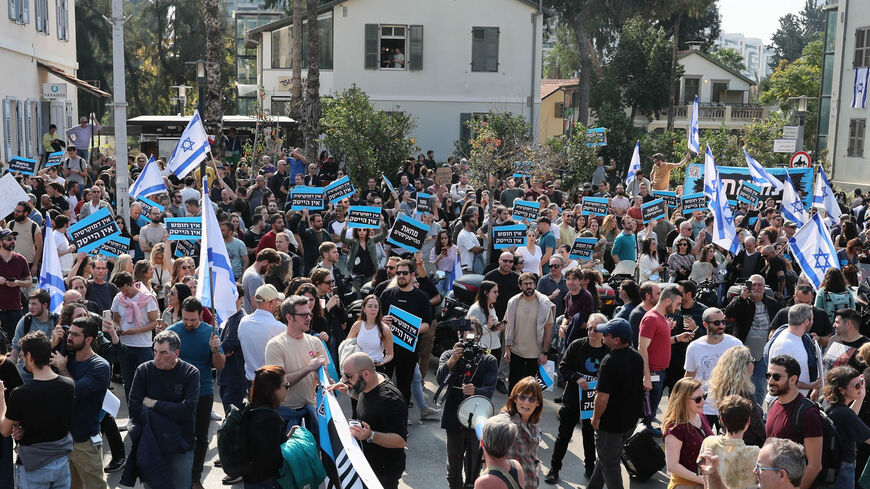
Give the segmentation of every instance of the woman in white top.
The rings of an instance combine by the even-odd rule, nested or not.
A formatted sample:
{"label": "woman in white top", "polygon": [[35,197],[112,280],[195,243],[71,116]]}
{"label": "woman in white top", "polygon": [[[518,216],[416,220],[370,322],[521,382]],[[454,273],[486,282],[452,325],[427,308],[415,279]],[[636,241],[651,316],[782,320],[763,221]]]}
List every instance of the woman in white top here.
{"label": "woman in white top", "polygon": [[352,326],[347,338],[357,338],[357,344],[361,350],[370,356],[379,370],[393,359],[393,348],[392,333],[389,327],[383,323],[379,299],[373,295],[369,295],[363,300],[360,317]]}
{"label": "woman in white top", "polygon": [[54,220],[55,227],[53,230],[53,234],[62,272],[66,275],[71,269],[74,263],[76,248],[72,246],[66,236],[66,232],[69,222],[69,218],[64,215],[58,215]]}
{"label": "woman in white top", "polygon": [[693,263],[689,279],[690,280],[696,283],[700,283],[713,279],[713,275],[717,268],[717,261],[715,257],[715,246],[711,244],[703,247],[699,255],[699,259]]}
{"label": "woman in white top", "polygon": [[528,272],[536,274],[539,278],[542,274],[541,267],[542,252],[540,248],[536,243],[536,232],[530,228],[527,232],[526,246],[518,247],[515,254],[523,259],[524,263],[522,270],[522,272]]}
{"label": "woman in white top", "polygon": [[471,306],[466,316],[466,318],[477,324],[480,328],[480,336],[478,343],[483,347],[489,349],[492,355],[500,362],[501,356],[501,345],[499,337],[499,332],[504,324],[497,316],[494,306],[499,294],[498,286],[494,281],[484,280],[479,287],[476,301]]}
{"label": "woman in white top", "polygon": [[663,270],[662,265],[658,262],[656,242],[650,238],[645,238],[642,243],[642,254],[638,265],[639,269],[639,283],[648,282],[660,282],[660,275]]}
{"label": "woman in white top", "polygon": [[165,309],[166,286],[170,284],[171,280],[173,259],[170,254],[164,253],[167,248],[166,241],[153,245],[150,255],[150,261],[153,268],[153,272],[151,279],[152,289],[156,292],[159,306]]}

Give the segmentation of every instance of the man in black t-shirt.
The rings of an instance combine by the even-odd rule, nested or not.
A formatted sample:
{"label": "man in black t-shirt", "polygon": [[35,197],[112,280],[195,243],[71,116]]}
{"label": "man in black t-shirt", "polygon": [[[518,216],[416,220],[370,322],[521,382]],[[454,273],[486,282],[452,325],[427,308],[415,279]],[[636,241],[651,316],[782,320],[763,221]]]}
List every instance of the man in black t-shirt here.
{"label": "man in black t-shirt", "polygon": [[[55,373],[50,369],[51,342],[43,331],[33,331],[23,337],[20,346],[26,369],[33,374],[33,381],[19,387],[10,393],[7,407],[4,396],[0,395],[0,434],[7,437],[12,436],[19,441],[17,474],[20,487],[69,487],[71,480],[68,457],[73,447],[73,437],[69,434],[75,399],[75,386],[73,380]],[[0,380],[0,390],[5,387]]]}
{"label": "man in black t-shirt", "polygon": [[[117,286],[107,281],[108,273],[108,269],[106,259],[98,255],[94,260],[92,279],[88,281],[87,288],[86,299],[91,302],[95,303],[102,310],[110,310],[114,298],[119,292]],[[162,269],[160,273],[168,273]],[[158,272],[155,268],[155,277]]]}
{"label": "man in black t-shirt", "polygon": [[404,397],[390,381],[375,370],[374,362],[366,353],[358,352],[350,355],[342,364],[344,383],[338,385],[338,389],[350,392],[353,396],[358,397],[357,412],[361,425],[350,424],[350,434],[361,442],[364,453],[372,469],[385,489],[396,489],[405,467],[405,448],[407,437],[407,405]]}
{"label": "man in black t-shirt", "polygon": [[[512,297],[520,293],[519,280],[519,274],[513,271],[514,257],[512,253],[505,251],[499,257],[498,268],[489,272],[485,275],[485,279],[497,283],[499,290],[499,294],[494,304],[494,308],[498,318],[504,318],[506,313],[508,300]],[[506,382],[509,374],[509,367],[506,361],[499,364],[498,377],[496,388],[501,394],[507,394]],[[502,344],[504,344],[504,330],[502,329],[500,336]]]}
{"label": "man in black t-shirt", "polygon": [[766,285],[770,287],[773,291],[781,295],[785,295],[786,275],[787,265],[783,259],[778,254],[772,245],[767,245],[762,250],[762,256],[766,259],[767,271],[765,275],[765,279]]}

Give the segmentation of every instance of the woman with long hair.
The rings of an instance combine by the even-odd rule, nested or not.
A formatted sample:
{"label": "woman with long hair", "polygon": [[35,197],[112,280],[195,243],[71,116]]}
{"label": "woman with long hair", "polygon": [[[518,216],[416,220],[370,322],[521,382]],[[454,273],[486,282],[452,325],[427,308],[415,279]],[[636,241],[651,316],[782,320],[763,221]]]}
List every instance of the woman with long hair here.
{"label": "woman with long hair", "polygon": [[181,305],[184,300],[192,295],[190,288],[182,282],[178,282],[169,287],[166,296],[166,308],[163,312],[161,318],[168,326],[181,320]]}
{"label": "woman with long hair", "polygon": [[514,386],[504,406],[498,416],[507,416],[518,428],[517,438],[507,457],[518,461],[522,467],[525,480],[525,489],[537,489],[539,482],[539,461],[537,455],[537,449],[541,439],[541,431],[539,425],[543,407],[543,393],[541,387],[534,378],[529,376],[522,379]]}
{"label": "woman with long hair", "polygon": [[278,481],[279,473],[284,461],[281,446],[287,439],[285,424],[278,412],[281,401],[285,398],[291,385],[285,382],[285,372],[283,368],[275,365],[266,365],[256,370],[254,379],[249,392],[250,408],[247,415],[245,433],[249,452],[250,468],[243,477],[244,489],[281,489]]}
{"label": "woman with long hair", "polygon": [[439,214],[446,224],[448,224],[455,220],[458,216],[456,210],[456,206],[455,202],[452,197],[448,193],[444,197]]}
{"label": "woman with long hair", "polygon": [[659,262],[658,257],[657,242],[650,238],[645,238],[642,243],[642,247],[640,259],[638,263],[639,275],[639,282],[661,282],[661,273],[665,269]]}
{"label": "woman with long hair", "polygon": [[689,279],[698,284],[707,281],[712,280],[715,272],[718,266],[715,256],[715,245],[710,244],[703,246],[697,260],[692,265],[691,271]]}
{"label": "woman with long hair", "polygon": [[616,216],[609,214],[603,219],[600,229],[600,234],[606,239],[610,247],[612,247],[613,243],[620,232],[617,223]]}
{"label": "woman with long hair", "polygon": [[122,272],[133,273],[133,261],[132,257],[128,254],[120,254],[115,260],[114,267],[113,267],[109,282],[113,282],[118,273]]}
{"label": "woman with long hair", "polygon": [[815,299],[814,306],[825,310],[832,324],[835,322],[836,311],[845,308],[855,309],[855,300],[853,295],[847,285],[845,277],[840,269],[831,267],[826,272]]}
{"label": "woman with long hair", "polygon": [[667,468],[671,478],[667,489],[673,489],[678,486],[690,486],[700,488],[704,486],[704,477],[698,474],[698,457],[703,440],[713,433],[703,412],[703,408],[706,398],[701,380],[685,377],[678,380],[671,392],[662,420],[662,430],[664,438]]}
{"label": "woman with long hair", "polygon": [[583,275],[581,281],[583,288],[587,290],[593,298],[594,310],[597,312],[601,310],[601,301],[597,286],[603,284],[603,279],[600,273],[594,270],[582,270]]}
{"label": "woman with long hair", "polygon": [[491,353],[500,363],[502,347],[499,336],[499,333],[503,326],[503,324],[498,317],[494,306],[499,294],[498,284],[489,280],[483,280],[480,285],[475,302],[471,305],[465,317],[480,326],[480,336],[477,342],[484,348],[489,349]]}
{"label": "woman with long hair", "polygon": [[859,230],[856,223],[851,221],[847,221],[842,224],[840,233],[837,237],[835,244],[838,249],[846,248],[849,241],[859,237]]}
{"label": "woman with long hair", "polygon": [[[429,260],[434,264],[436,269],[444,272],[449,276],[453,269],[458,251],[458,247],[454,244],[450,233],[446,230],[442,229],[436,236],[435,244],[430,253]],[[437,283],[439,293],[443,296],[447,294],[453,285],[447,280],[442,280]]]}
{"label": "woman with long hair", "polygon": [[156,293],[158,303],[162,310],[165,306],[166,286],[170,283],[172,272],[173,260],[170,253],[166,253],[166,249],[172,249],[168,246],[166,241],[153,245],[150,255],[150,262],[153,268],[153,273],[151,279],[152,288]]}
{"label": "woman with long hair", "polygon": [[518,246],[514,255],[521,258],[524,264],[520,272],[529,272],[534,274],[538,277],[542,276],[541,260],[543,256],[542,250],[536,243],[537,232],[533,229],[529,227],[526,232],[526,246]]}
{"label": "woman with long hair", "polygon": [[157,299],[157,295],[152,286],[153,268],[150,262],[151,261],[141,260],[135,263],[133,273],[134,281],[142,284],[139,288],[142,293],[149,293]]}
{"label": "woman with long hair", "polygon": [[352,239],[348,239],[346,235],[348,230],[347,224],[342,230],[340,236],[341,242],[349,247],[347,263],[353,275],[360,277],[354,285],[359,289],[361,285],[370,280],[378,268],[377,243],[383,242],[387,235],[388,230],[382,220],[380,229],[352,228]]}
{"label": "woman with long hair", "polygon": [[183,281],[184,277],[195,274],[196,265],[192,257],[183,257],[178,259],[174,260],[172,267],[172,272],[170,280],[170,285]]}
{"label": "woman with long hair", "polygon": [[382,314],[378,298],[373,295],[368,295],[363,300],[359,317],[350,328],[347,338],[356,338],[358,347],[372,358],[377,369],[383,373],[385,365],[393,359],[394,349],[391,330],[382,320]]}
{"label": "woman with long hair", "polygon": [[762,407],[755,400],[755,387],[752,380],[752,374],[754,367],[754,361],[750,349],[745,346],[735,346],[728,349],[718,360],[712,372],[708,387],[708,391],[710,402],[724,399],[731,395],[738,395],[752,402],[753,406],[749,429],[744,433],[744,441],[748,445],[762,446],[766,438]]}
{"label": "woman with long hair", "polygon": [[92,275],[94,260],[85,253],[76,253],[75,261],[70,269],[68,276],[79,276],[87,280],[91,280]]}
{"label": "woman with long hair", "polygon": [[855,485],[856,457],[857,443],[870,444],[870,429],[858,416],[864,401],[866,392],[864,376],[851,366],[840,366],[831,369],[826,375],[823,390],[823,395],[829,406],[826,413],[834,424],[840,437],[841,455],[841,462],[836,481],[826,488],[845,489],[854,489]]}
{"label": "woman with long hair", "polygon": [[677,238],[673,245],[674,251],[668,259],[668,265],[670,269],[671,276],[674,282],[688,279],[696,258],[691,252],[690,240],[683,238]]}
{"label": "woman with long hair", "polygon": [[311,274],[311,282],[317,289],[318,297],[323,299],[326,302],[323,304],[324,314],[327,320],[330,339],[328,342],[333,359],[338,357],[338,345],[346,338],[347,314],[340,300],[338,294],[333,293],[334,279],[330,271],[322,268],[315,268]]}

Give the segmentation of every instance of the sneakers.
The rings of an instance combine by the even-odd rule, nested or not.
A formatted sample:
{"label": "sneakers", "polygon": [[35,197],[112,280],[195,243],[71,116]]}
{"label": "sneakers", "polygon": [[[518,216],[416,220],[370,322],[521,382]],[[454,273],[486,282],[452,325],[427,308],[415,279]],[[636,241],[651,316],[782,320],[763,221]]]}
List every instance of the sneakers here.
{"label": "sneakers", "polygon": [[130,426],[130,422],[129,419],[122,425],[118,425],[118,430],[121,431],[127,431]]}
{"label": "sneakers", "polygon": [[219,421],[222,420],[222,416],[221,416],[213,410],[211,412],[211,420]]}
{"label": "sneakers", "polygon": [[421,410],[420,415],[421,420],[433,419],[437,419],[443,410],[429,407],[424,408],[426,409]]}
{"label": "sneakers", "polygon": [[552,470],[549,470],[544,479],[544,483],[545,482],[552,485],[557,483],[555,482],[558,482],[559,478],[559,472],[560,471],[551,469]]}
{"label": "sneakers", "polygon": [[230,476],[224,476],[222,479],[222,484],[225,485],[231,485],[242,481],[243,477],[239,476],[235,478],[231,478]]}
{"label": "sneakers", "polygon": [[121,470],[124,466],[126,461],[125,457],[121,457],[116,459],[112,459],[108,465],[103,469],[105,473],[112,473]]}

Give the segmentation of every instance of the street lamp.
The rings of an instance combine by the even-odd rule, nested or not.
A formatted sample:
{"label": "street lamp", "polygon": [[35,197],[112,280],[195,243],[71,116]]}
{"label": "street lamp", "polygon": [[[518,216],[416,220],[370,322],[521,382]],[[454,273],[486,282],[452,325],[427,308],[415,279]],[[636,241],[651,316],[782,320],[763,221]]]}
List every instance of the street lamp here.
{"label": "street lamp", "polygon": [[171,100],[178,103],[177,110],[178,115],[184,115],[184,111],[186,106],[187,96],[187,91],[193,87],[182,85],[178,85],[176,86],[171,86],[170,88],[178,91],[177,97],[173,97]]}
{"label": "street lamp", "polygon": [[[208,61],[201,59],[195,61],[187,62],[185,63],[191,65],[196,65],[196,74],[198,89],[198,111],[201,119],[204,117],[205,107],[205,95],[206,73],[206,68]],[[200,163],[200,178],[206,175],[206,169],[205,158]],[[202,192],[206,192],[206,188],[202,188]]]}
{"label": "street lamp", "polygon": [[810,97],[803,95],[796,97],[789,97],[788,100],[797,100],[798,104],[798,109],[799,125],[795,151],[803,151],[804,135],[804,126],[806,118],[808,114],[808,102]]}

